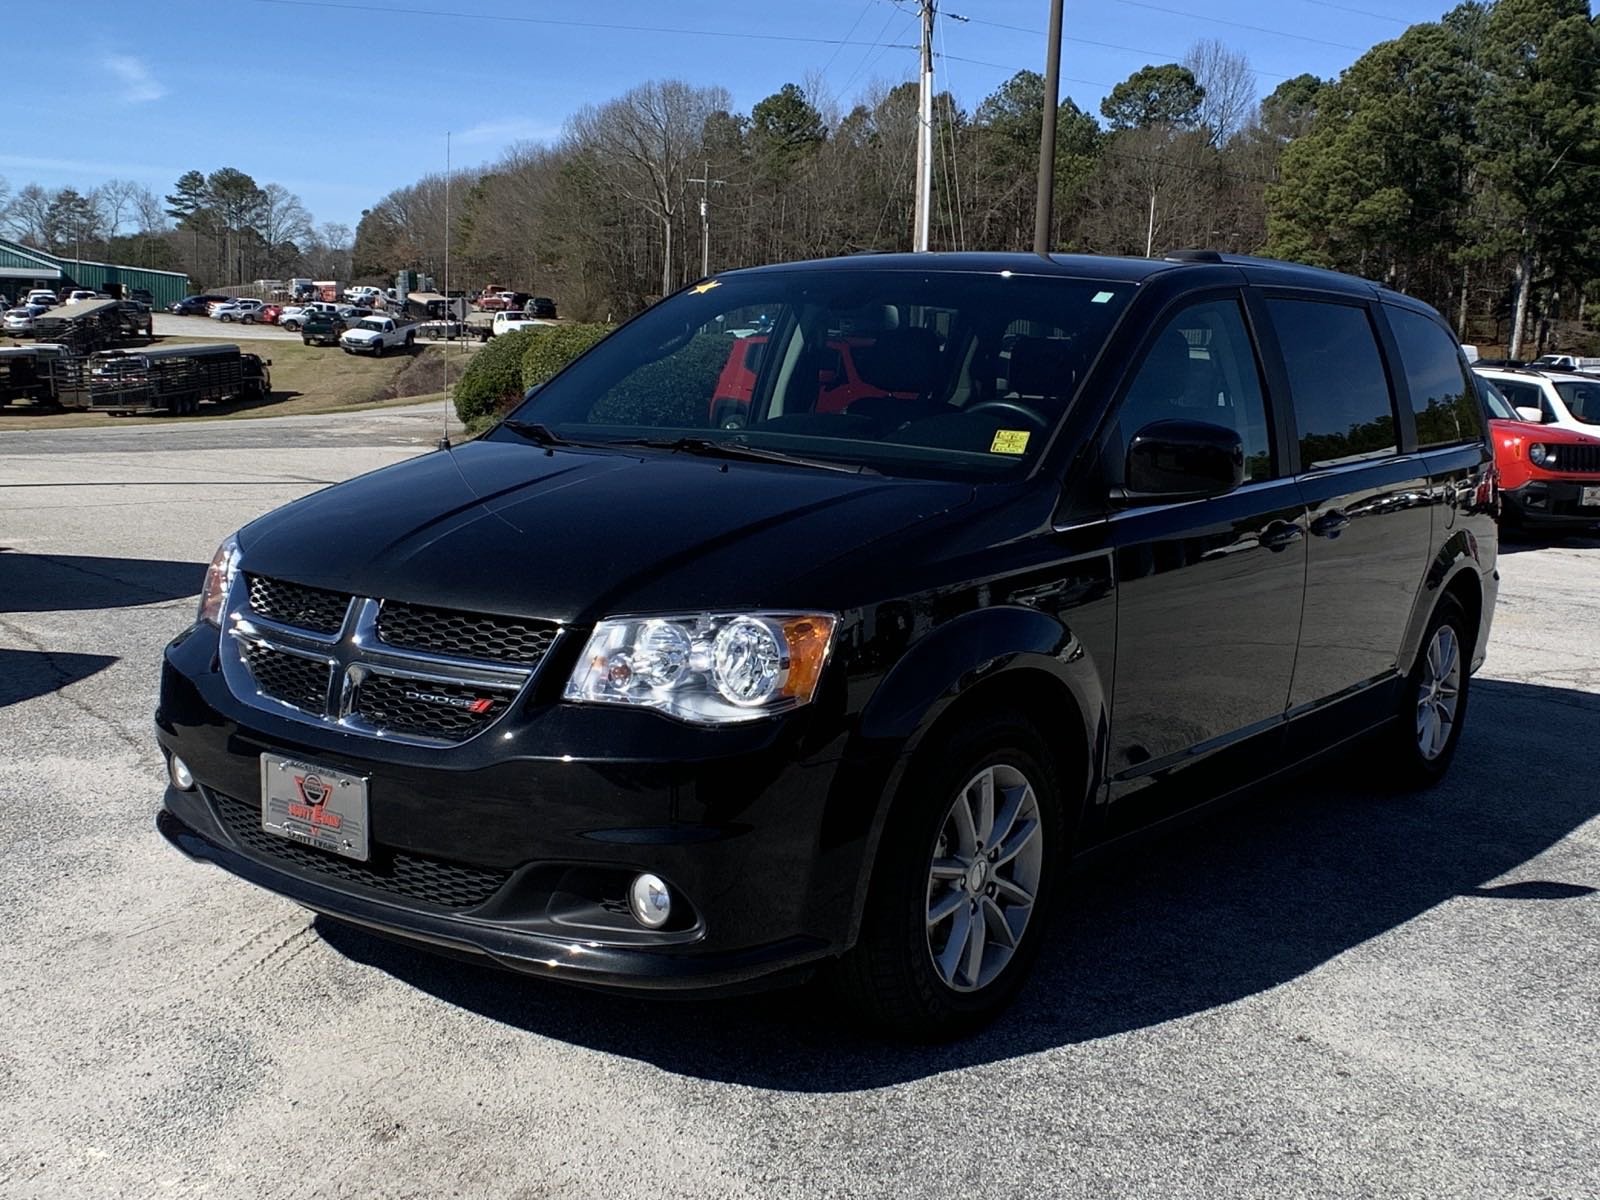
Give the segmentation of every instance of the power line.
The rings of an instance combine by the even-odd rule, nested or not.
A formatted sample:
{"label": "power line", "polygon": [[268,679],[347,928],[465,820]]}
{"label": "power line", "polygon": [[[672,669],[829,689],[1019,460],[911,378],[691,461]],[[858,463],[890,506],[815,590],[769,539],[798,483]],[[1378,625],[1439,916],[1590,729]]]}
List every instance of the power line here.
{"label": "power line", "polygon": [[1317,38],[1307,35],[1171,8],[1141,0],[1114,0],[1119,4],[1247,30],[1362,53],[1371,48]]}
{"label": "power line", "polygon": [[1303,3],[1327,9],[1365,16],[1375,19],[1387,21],[1407,26],[1422,22],[1409,20],[1388,14],[1360,8],[1334,3],[1330,0],[1299,0]]}
{"label": "power line", "polygon": [[867,44],[844,39],[722,30],[692,29],[521,16],[491,13],[395,7],[370,3],[336,3],[331,0],[249,0],[253,3],[299,8],[313,8],[337,11],[378,13],[388,16],[417,16],[584,29],[749,40],[755,40],[837,46]]}
{"label": "power line", "polygon": [[[1180,62],[1183,56],[1168,51],[1108,42],[1064,34],[1064,41],[1071,44],[1089,46],[1134,54],[1171,62]],[[967,20],[971,23],[1028,35],[1037,38],[1045,37],[1044,31],[969,16]],[[1295,76],[1260,69],[1252,65],[1250,69],[1254,74],[1281,79],[1289,79]]]}
{"label": "power line", "polygon": [[[854,23],[844,36],[846,40],[850,39],[867,15],[873,9],[875,0],[866,0],[865,5]],[[819,78],[824,78],[846,43],[842,41],[833,51],[818,73]]]}

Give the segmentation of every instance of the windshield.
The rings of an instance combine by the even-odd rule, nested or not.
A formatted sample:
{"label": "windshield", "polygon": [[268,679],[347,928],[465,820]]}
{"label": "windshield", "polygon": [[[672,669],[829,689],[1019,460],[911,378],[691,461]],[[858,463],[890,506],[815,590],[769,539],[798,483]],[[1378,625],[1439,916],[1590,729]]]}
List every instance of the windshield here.
{"label": "windshield", "polygon": [[562,373],[513,414],[518,421],[540,423],[568,440],[588,442],[698,438],[905,473],[988,478],[1018,473],[1038,456],[1134,289],[1131,285],[1056,276],[848,269],[762,272],[708,281],[651,308]]}
{"label": "windshield", "polygon": [[1558,394],[1575,419],[1585,424],[1600,425],[1600,379],[1593,382],[1555,382],[1554,386]]}
{"label": "windshield", "polygon": [[1521,419],[1503,393],[1490,381],[1481,377],[1477,377],[1478,386],[1485,405],[1492,417],[1503,420],[1520,421]]}

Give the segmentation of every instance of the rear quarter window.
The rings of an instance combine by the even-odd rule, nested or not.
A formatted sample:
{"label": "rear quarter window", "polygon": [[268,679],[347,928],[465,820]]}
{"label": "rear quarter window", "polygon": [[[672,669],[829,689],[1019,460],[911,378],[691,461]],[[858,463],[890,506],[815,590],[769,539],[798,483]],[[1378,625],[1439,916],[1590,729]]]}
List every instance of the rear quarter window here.
{"label": "rear quarter window", "polygon": [[1416,424],[1418,446],[1423,449],[1477,440],[1482,435],[1482,411],[1454,339],[1432,320],[1420,314],[1390,306],[1384,308],[1397,343]]}
{"label": "rear quarter window", "polygon": [[1267,303],[1289,379],[1300,444],[1301,468],[1309,471],[1396,453],[1398,448],[1393,399],[1369,313],[1365,307],[1328,301],[1272,298]]}

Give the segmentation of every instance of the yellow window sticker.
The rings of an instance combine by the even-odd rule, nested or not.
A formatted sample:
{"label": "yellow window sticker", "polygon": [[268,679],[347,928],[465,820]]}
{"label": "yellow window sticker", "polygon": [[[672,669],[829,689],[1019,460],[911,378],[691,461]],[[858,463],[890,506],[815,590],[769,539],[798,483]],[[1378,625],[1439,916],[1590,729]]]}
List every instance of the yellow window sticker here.
{"label": "yellow window sticker", "polygon": [[707,280],[695,286],[690,289],[693,293],[699,295],[704,294],[721,285],[719,280]]}
{"label": "yellow window sticker", "polygon": [[1030,431],[1002,430],[996,432],[990,448],[990,453],[1014,455],[1021,455],[1025,453],[1030,439]]}

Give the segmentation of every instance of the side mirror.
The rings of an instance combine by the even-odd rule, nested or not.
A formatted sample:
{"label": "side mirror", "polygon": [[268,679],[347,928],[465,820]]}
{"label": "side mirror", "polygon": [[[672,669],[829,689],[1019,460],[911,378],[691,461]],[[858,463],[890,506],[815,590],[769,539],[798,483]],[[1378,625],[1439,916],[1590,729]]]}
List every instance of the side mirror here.
{"label": "side mirror", "polygon": [[1132,438],[1127,450],[1122,498],[1131,501],[1146,499],[1186,500],[1226,494],[1244,483],[1244,448],[1237,431],[1210,423],[1184,420],[1157,421],[1140,429]]}
{"label": "side mirror", "polygon": [[534,398],[537,393],[545,386],[545,382],[541,382],[533,385],[524,391],[523,400],[524,403]]}
{"label": "side mirror", "polygon": [[1518,406],[1515,410],[1517,415],[1521,420],[1532,423],[1543,423],[1543,413],[1538,407],[1524,406]]}

